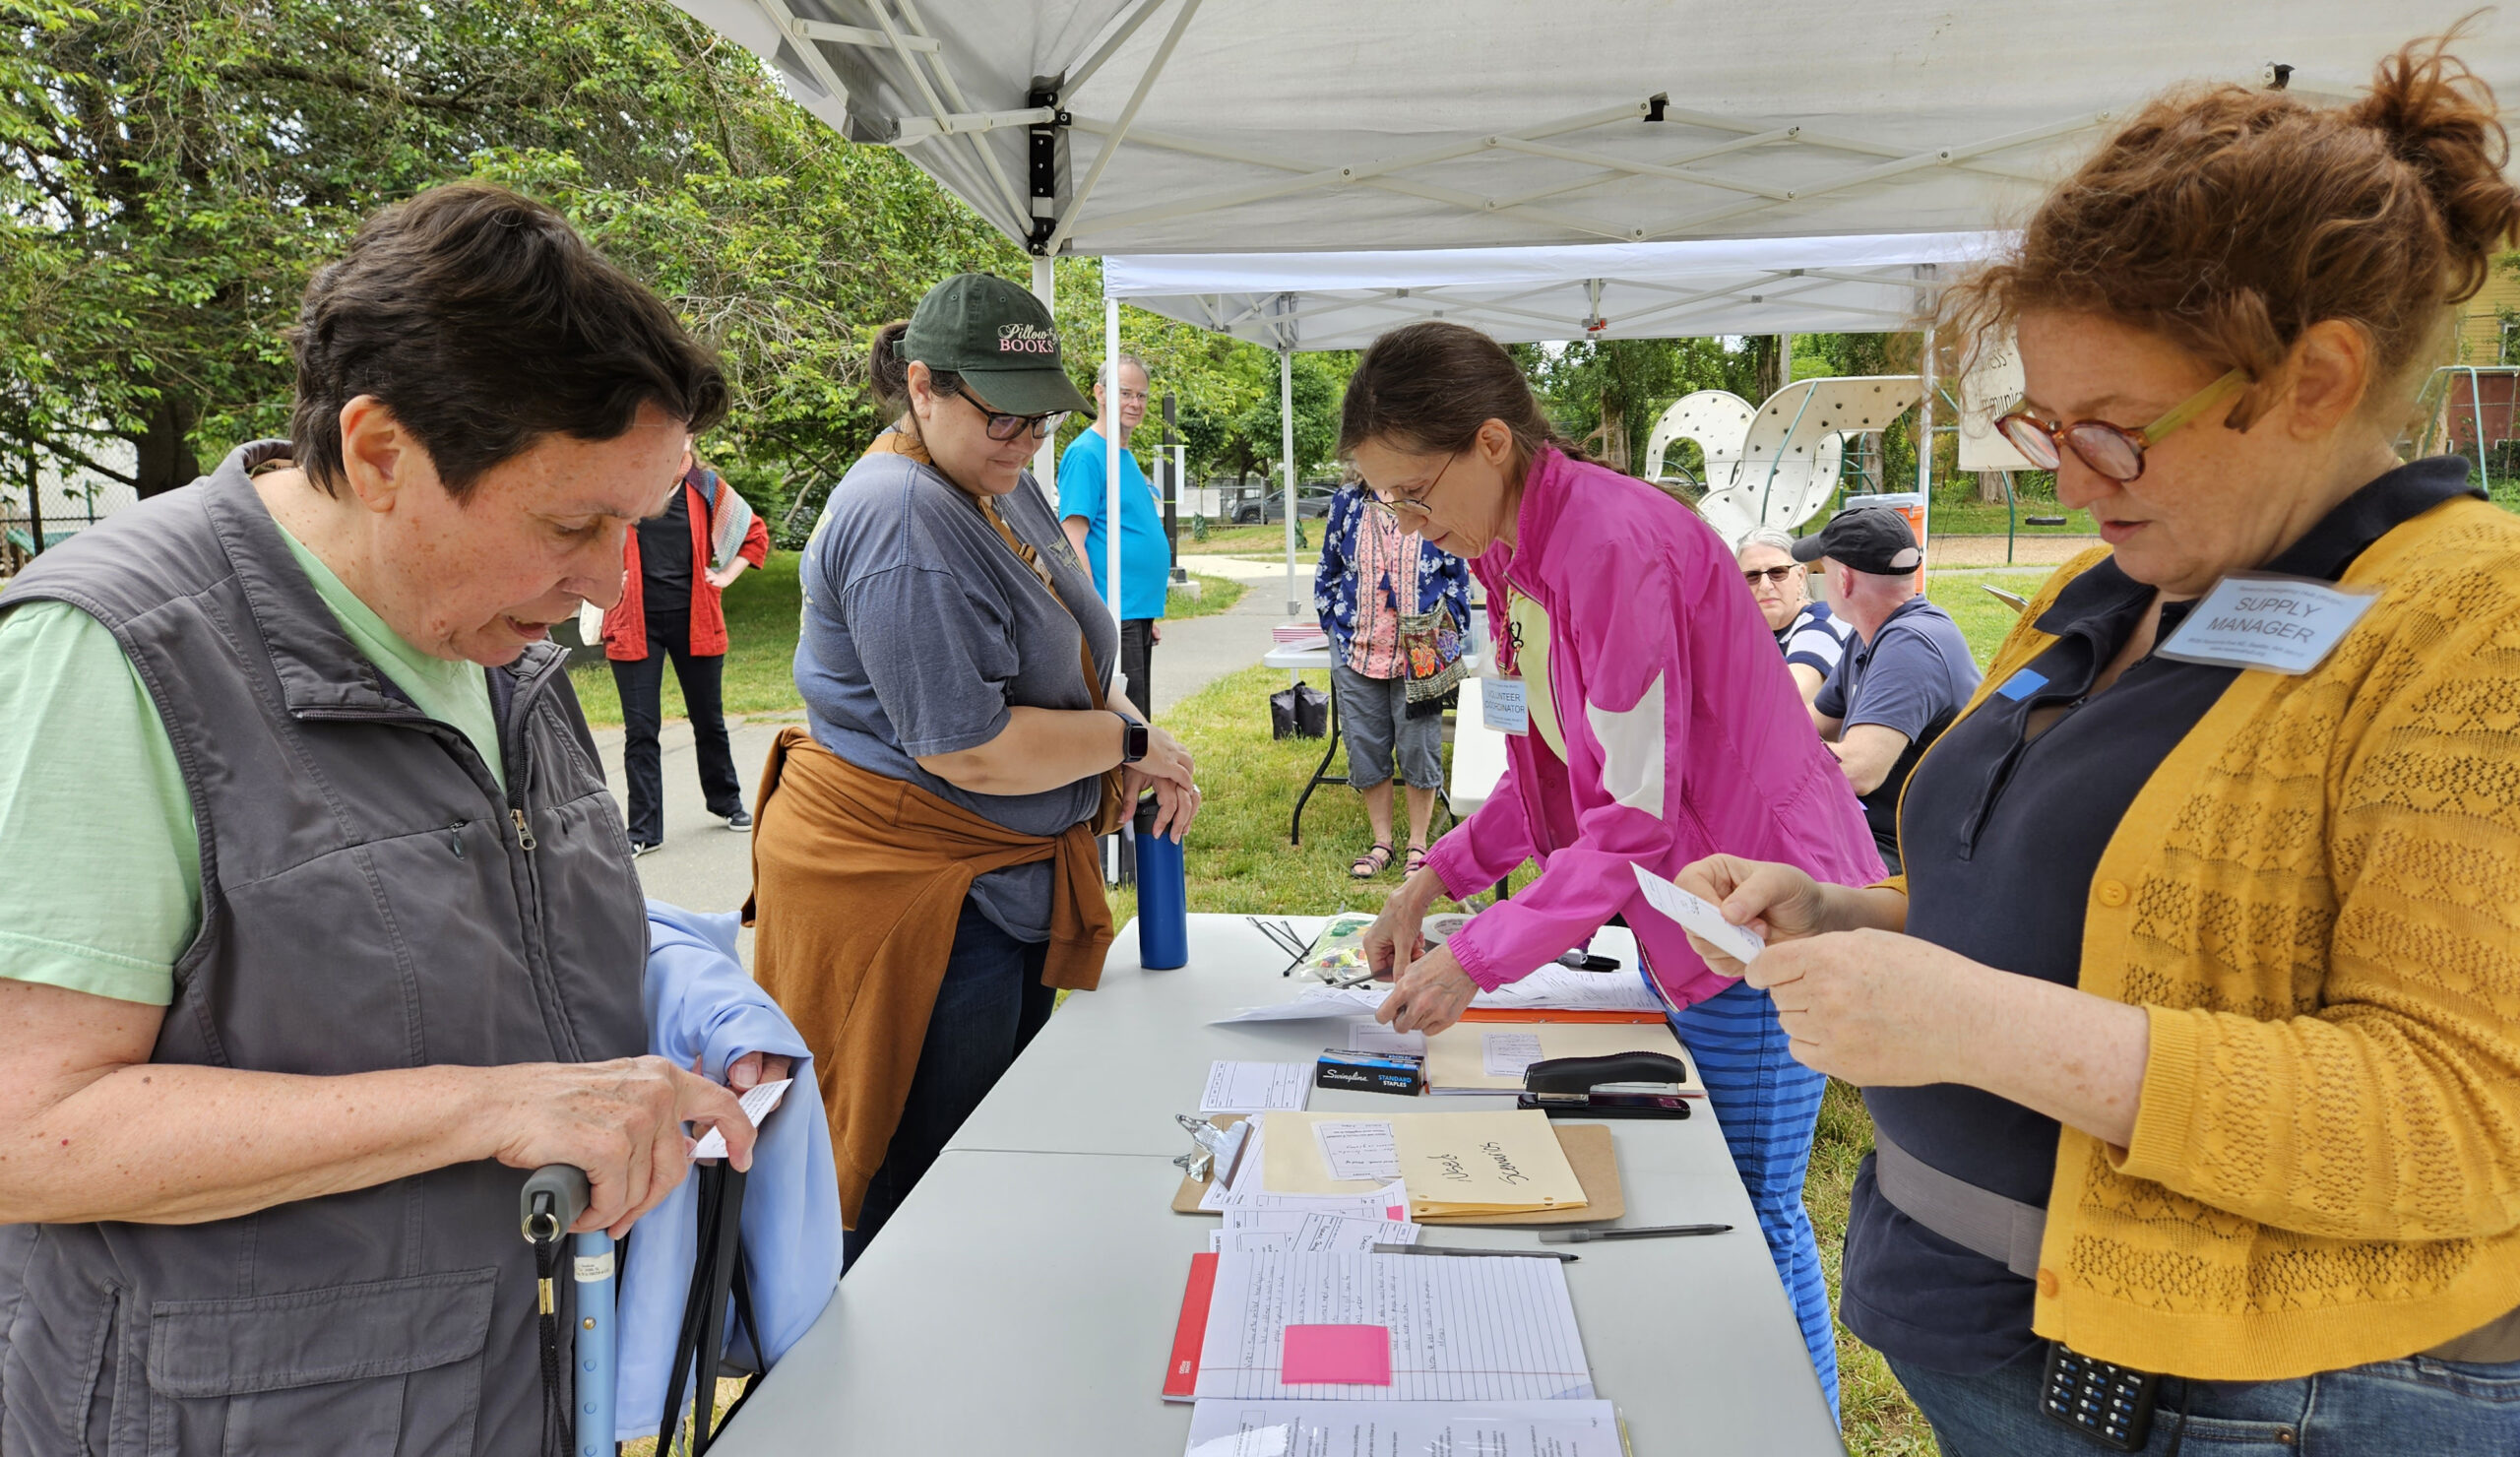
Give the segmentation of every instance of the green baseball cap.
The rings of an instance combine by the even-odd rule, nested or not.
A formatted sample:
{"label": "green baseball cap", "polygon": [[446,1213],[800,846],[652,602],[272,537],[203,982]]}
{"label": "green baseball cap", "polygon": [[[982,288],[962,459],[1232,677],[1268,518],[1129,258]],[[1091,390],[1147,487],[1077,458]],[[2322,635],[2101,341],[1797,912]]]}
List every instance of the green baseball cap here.
{"label": "green baseball cap", "polygon": [[1029,291],[995,276],[966,272],[936,285],[919,302],[895,349],[899,357],[959,374],[992,410],[1029,416],[1060,412],[1091,412],[1093,407],[1064,371],[1054,322],[1048,310]]}

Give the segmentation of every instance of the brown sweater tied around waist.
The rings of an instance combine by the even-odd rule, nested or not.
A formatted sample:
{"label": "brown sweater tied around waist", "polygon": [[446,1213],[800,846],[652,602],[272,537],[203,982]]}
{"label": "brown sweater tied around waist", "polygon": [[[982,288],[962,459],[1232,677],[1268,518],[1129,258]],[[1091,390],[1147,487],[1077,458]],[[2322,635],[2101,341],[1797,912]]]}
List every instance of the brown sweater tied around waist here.
{"label": "brown sweater tied around waist", "polygon": [[1095,841],[1119,821],[1118,775],[1107,776],[1097,818],[1046,838],[1016,833],[911,784],[855,767],[791,726],[775,742],[759,783],[753,843],[754,892],[742,919],[756,926],[756,978],[793,1022],[814,1053],[817,1081],[831,1124],[845,1226],[854,1229],[866,1189],[900,1120],[969,887],[980,873],[1046,859],[1053,861],[1051,938],[1041,981],[1057,988],[1093,989],[1114,933]]}

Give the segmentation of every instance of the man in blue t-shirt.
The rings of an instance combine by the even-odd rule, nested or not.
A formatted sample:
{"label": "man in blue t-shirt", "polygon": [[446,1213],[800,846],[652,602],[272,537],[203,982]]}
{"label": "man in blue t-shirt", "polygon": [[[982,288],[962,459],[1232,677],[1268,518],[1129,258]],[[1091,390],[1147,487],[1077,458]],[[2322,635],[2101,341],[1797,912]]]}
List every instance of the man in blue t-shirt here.
{"label": "man in blue t-shirt", "polygon": [[1120,670],[1128,697],[1141,713],[1152,719],[1151,657],[1166,610],[1171,565],[1170,550],[1164,532],[1160,499],[1127,446],[1128,437],[1144,417],[1150,396],[1148,373],[1135,355],[1119,354],[1116,403],[1106,397],[1113,371],[1106,365],[1093,390],[1099,414],[1094,426],[1074,439],[1062,454],[1058,470],[1058,511],[1068,540],[1087,563],[1096,591],[1107,600],[1106,558],[1107,434],[1116,428],[1120,451],[1121,551],[1122,582]]}
{"label": "man in blue t-shirt", "polygon": [[1824,558],[1840,616],[1853,625],[1857,635],[1809,706],[1814,724],[1837,757],[1861,803],[1890,872],[1900,871],[1896,816],[1900,792],[1917,760],[1965,706],[1982,677],[1960,629],[1949,615],[1925,600],[1917,585],[1922,554],[1904,516],[1884,508],[1865,508],[1839,513],[1819,534],[1796,540],[1792,555],[1802,563]]}

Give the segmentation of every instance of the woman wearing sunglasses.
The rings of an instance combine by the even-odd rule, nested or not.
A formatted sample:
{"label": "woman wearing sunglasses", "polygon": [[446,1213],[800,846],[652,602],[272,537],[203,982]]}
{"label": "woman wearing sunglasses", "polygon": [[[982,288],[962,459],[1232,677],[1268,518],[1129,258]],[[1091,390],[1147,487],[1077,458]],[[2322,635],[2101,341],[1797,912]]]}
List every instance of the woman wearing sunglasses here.
{"label": "woman wearing sunglasses", "polygon": [[1804,704],[1809,706],[1837,665],[1855,632],[1853,624],[1835,615],[1828,604],[1809,598],[1805,565],[1792,558],[1793,537],[1776,528],[1759,528],[1743,536],[1736,552],[1738,566],[1764,620],[1774,636]]}
{"label": "woman wearing sunglasses", "polygon": [[[1372,965],[1397,982],[1377,1016],[1403,1031],[1438,1032],[1458,1020],[1476,992],[1520,980],[1624,916],[1712,1101],[1832,1409],[1837,1401],[1834,1342],[1816,1243],[1800,1195],[1824,1080],[1794,1062],[1766,994],[1709,971],[1676,924],[1644,903],[1633,865],[1667,875],[1714,851],[1751,846],[1819,879],[1860,887],[1882,874],[1872,838],[1838,763],[1823,747],[1725,541],[1689,510],[1649,484],[1577,458],[1551,428],[1518,366],[1492,339],[1457,324],[1427,321],[1387,333],[1365,352],[1344,398],[1340,447],[1377,497],[1428,544],[1469,559],[1485,586],[1502,682],[1486,685],[1491,706],[1518,684],[1528,713],[1507,743],[1506,770],[1481,807],[1436,843],[1425,865],[1394,892],[1364,942]],[[1438,896],[1466,899],[1531,859],[1542,871],[1525,890],[1480,912],[1441,946],[1419,956],[1421,921]]]}
{"label": "woman wearing sunglasses", "polygon": [[1973,705],[1914,772],[1902,808],[1905,882],[1857,890],[1730,855],[1690,867],[1681,882],[1771,942],[1740,974],[1772,994],[1804,1062],[1866,1087],[1877,1146],[1858,1179],[1844,1257],[1843,1320],[1885,1354],[1952,1457],[2095,1451],[2441,1453],[2520,1450],[2520,523],[2481,499],[2455,457],[2401,463],[2394,451],[2450,319],[2520,225],[2490,94],[2433,42],[2384,63],[2367,97],[2334,108],[2232,86],[2155,100],[2044,202],[2013,253],[1953,292],[1946,319],[1966,339],[2016,330],[2027,397],[2001,426],[2110,543],[2063,567],[2022,615]]}
{"label": "woman wearing sunglasses", "polygon": [[1161,801],[1155,829],[1181,837],[1199,807],[1188,754],[1112,688],[1117,633],[1026,465],[1066,413],[1087,405],[1065,373],[1050,315],[1029,292],[994,277],[968,273],[936,285],[909,320],[879,332],[869,372],[876,395],[903,412],[834,489],[802,559],[803,623],[794,671],[808,723],[783,732],[764,771],[755,837],[756,974],[814,1046],[842,1184],[846,1257],[853,1260],[1048,1015],[1058,988],[1094,986],[1112,931],[1094,844],[1149,787]]}

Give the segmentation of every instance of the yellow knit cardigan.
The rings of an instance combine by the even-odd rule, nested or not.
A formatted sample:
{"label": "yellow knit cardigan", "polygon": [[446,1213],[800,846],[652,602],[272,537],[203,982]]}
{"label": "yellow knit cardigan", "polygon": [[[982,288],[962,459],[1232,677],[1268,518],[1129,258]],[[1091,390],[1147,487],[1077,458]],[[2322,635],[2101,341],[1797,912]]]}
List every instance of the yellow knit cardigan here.
{"label": "yellow knit cardigan", "polygon": [[[2150,778],[2109,842],[2090,890],[2079,987],[2147,1010],[2151,1042],[2132,1145],[2121,1151],[2068,1127],[2061,1135],[2038,1275],[2035,1331],[2104,1361],[2205,1379],[2273,1380],[2412,1355],[2520,1308],[2520,520],[2475,498],[2457,498],[2396,528],[2362,554],[2343,580],[2380,599],[2322,665],[2301,677],[2245,670]],[[2057,571],[2000,648],[1970,710],[2054,641],[2033,625],[2064,584],[2108,554],[2096,549]]]}

